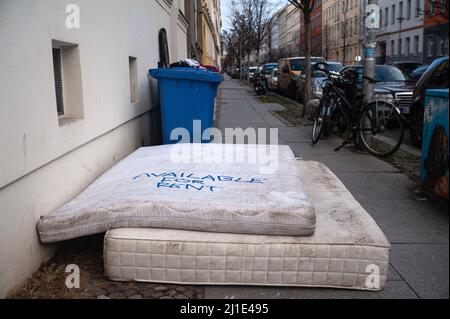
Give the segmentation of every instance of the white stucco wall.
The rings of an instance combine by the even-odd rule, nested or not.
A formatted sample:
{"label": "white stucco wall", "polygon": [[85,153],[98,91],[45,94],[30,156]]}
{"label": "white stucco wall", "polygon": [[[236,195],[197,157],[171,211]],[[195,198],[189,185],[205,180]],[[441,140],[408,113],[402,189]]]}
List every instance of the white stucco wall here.
{"label": "white stucco wall", "polygon": [[[163,0],[39,0],[0,0],[0,222],[0,297],[4,297],[8,290],[18,285],[47,258],[52,254],[54,248],[39,245],[35,227],[38,218],[68,201],[113,164],[138,147],[149,138],[148,112],[158,99],[155,89],[150,90],[147,75],[148,69],[156,67],[159,59],[158,32],[163,26],[167,31],[172,61],[187,57],[185,30],[178,25],[179,1],[173,1],[172,5]],[[56,112],[56,103],[52,53],[52,40],[78,44],[83,111],[82,118],[61,121]],[[129,56],[137,58],[139,97],[137,103],[130,103]],[[77,4],[80,9],[80,29],[67,29],[65,23],[66,15],[65,9],[68,4]]]}

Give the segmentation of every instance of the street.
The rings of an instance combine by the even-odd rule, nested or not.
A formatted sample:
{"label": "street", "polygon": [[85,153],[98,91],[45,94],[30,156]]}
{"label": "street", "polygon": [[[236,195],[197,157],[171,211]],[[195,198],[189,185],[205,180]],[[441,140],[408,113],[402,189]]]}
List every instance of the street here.
{"label": "street", "polygon": [[227,287],[205,287],[204,298],[449,298],[449,214],[417,196],[414,190],[418,187],[412,180],[387,163],[370,155],[357,153],[345,148],[336,153],[332,150],[342,142],[336,137],[321,141],[313,147],[310,142],[310,126],[288,126],[270,111],[283,108],[279,104],[261,103],[256,99],[250,87],[244,85],[237,81],[226,77],[219,94],[220,116],[219,124],[221,129],[240,127],[266,128],[277,127],[279,134],[279,143],[291,146],[296,155],[302,159],[319,161],[325,164],[339,177],[354,196],[375,220],[392,244],[387,284],[383,291],[377,292],[363,292],[328,289],[297,288]]}

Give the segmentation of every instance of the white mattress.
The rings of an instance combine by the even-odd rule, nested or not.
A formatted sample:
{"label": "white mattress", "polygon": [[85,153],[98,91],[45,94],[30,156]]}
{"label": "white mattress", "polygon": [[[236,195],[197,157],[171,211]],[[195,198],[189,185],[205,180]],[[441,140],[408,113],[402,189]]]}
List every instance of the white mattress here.
{"label": "white mattress", "polygon": [[113,167],[78,196],[61,208],[42,218],[37,225],[41,242],[54,242],[107,231],[113,228],[148,227],[207,231],[214,232],[281,235],[309,235],[314,232],[316,219],[313,207],[300,179],[300,173],[297,169],[293,152],[288,146],[272,146],[269,154],[265,145],[202,144],[179,144],[154,147],[141,148]]}
{"label": "white mattress", "polygon": [[[369,290],[378,290],[384,287],[388,268],[390,244],[373,220],[332,172],[319,162],[298,161],[299,170],[306,173],[302,175],[304,184],[309,186],[317,217],[316,232],[311,236],[273,236],[232,234],[177,230],[153,229],[116,229],[106,232],[104,246],[104,267],[106,275],[110,280],[191,284],[235,285],[269,285],[327,287]],[[371,273],[380,277],[368,277]],[[367,285],[368,278],[372,284]]]}

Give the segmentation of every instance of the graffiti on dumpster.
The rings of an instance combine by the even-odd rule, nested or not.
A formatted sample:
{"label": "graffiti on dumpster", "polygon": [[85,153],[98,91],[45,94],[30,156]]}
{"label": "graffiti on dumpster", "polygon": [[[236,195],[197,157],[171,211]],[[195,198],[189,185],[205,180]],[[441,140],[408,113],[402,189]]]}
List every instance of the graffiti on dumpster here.
{"label": "graffiti on dumpster", "polygon": [[145,178],[146,179],[156,180],[155,184],[156,188],[182,189],[196,191],[207,191],[212,192],[224,188],[225,183],[235,183],[258,184],[264,184],[265,178],[248,178],[220,175],[198,175],[191,173],[163,172],[165,173],[143,173],[134,177],[133,180]]}

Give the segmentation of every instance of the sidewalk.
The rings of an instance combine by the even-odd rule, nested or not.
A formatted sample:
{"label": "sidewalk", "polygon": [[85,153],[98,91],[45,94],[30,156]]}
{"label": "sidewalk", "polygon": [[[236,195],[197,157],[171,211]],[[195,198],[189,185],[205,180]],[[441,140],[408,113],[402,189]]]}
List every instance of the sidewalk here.
{"label": "sidewalk", "polygon": [[219,125],[220,129],[240,127],[244,128],[277,127],[279,134],[279,144],[286,144],[291,146],[296,155],[306,160],[313,160],[323,162],[339,177],[356,198],[375,220],[383,231],[392,245],[387,285],[384,290],[377,292],[364,292],[328,289],[295,288],[229,287],[205,287],[204,298],[449,298],[449,214],[420,199],[413,192],[417,185],[397,169],[383,161],[366,154],[355,153],[345,148],[338,152],[333,151],[340,143],[339,138],[330,138],[312,146],[310,142],[310,126],[289,126],[272,114],[270,110],[283,109],[279,104],[259,103],[250,87],[242,85],[238,80],[231,80],[227,77],[222,86],[219,98]]}

